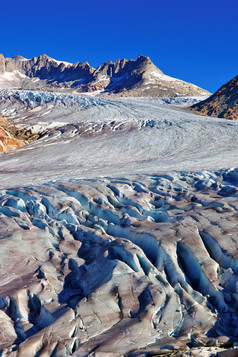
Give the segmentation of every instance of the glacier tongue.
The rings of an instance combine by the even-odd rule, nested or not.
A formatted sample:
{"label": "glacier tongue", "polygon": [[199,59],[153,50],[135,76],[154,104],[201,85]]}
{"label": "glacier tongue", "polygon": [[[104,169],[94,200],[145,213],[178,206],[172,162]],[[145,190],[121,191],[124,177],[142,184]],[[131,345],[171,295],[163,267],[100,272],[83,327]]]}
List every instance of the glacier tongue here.
{"label": "glacier tongue", "polygon": [[191,99],[114,99],[25,91],[1,91],[0,113],[15,125],[40,133],[41,139],[20,149],[0,156],[0,257],[1,261],[0,280],[0,350],[3,356],[17,357],[34,356],[142,356],[180,352],[201,347],[204,355],[218,351],[222,340],[229,341],[228,345],[238,342],[237,289],[238,256],[237,213],[238,178],[237,161],[238,125],[234,122],[197,116],[180,107]]}
{"label": "glacier tongue", "polygon": [[[234,122],[197,116],[188,112],[184,109],[175,107],[176,103],[184,103],[184,99],[156,100],[97,98],[83,96],[25,91],[2,91],[0,97],[0,114],[8,118],[14,125],[28,129],[32,132],[40,131],[42,138],[38,141],[6,155],[0,162],[0,180],[2,187],[15,186],[19,181],[15,179],[17,174],[21,185],[28,185],[33,182],[37,183],[46,182],[51,179],[91,178],[107,176],[112,177],[145,173],[149,174],[162,172],[199,170],[204,169],[217,169],[233,167],[237,167],[238,131],[238,123]],[[10,176],[5,174],[11,172]]]}

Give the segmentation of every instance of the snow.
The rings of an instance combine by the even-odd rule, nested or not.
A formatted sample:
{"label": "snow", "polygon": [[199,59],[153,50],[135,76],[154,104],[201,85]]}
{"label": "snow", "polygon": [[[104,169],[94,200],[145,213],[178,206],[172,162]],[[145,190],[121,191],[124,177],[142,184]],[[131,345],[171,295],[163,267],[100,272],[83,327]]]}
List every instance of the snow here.
{"label": "snow", "polygon": [[21,79],[27,78],[25,75],[16,70],[11,72],[6,72],[0,76],[0,90],[3,89],[10,89],[19,87],[21,82]]}
{"label": "snow", "polygon": [[170,81],[172,82],[179,81],[178,79],[165,75],[162,73],[155,71],[151,71],[149,77],[148,75],[149,83],[151,83],[155,82],[159,80],[164,81]]}
{"label": "snow", "polygon": [[101,75],[98,79],[98,80],[93,83],[95,84],[103,82],[110,82],[110,77],[105,75]]}
{"label": "snow", "polygon": [[16,74],[17,73],[11,72],[5,72],[5,73],[1,75],[3,76],[1,76],[3,80],[7,80],[12,81],[10,80],[15,80]]}
{"label": "snow", "polygon": [[[171,77],[159,72],[155,70],[153,71],[151,71],[146,78],[144,85],[149,85],[158,84],[158,82],[174,82],[175,83],[176,81],[176,87],[180,86],[185,87],[189,86],[187,85],[189,84],[185,82],[176,78]],[[198,90],[200,89],[199,87],[195,85],[190,83],[190,87],[196,89],[194,90]],[[207,91],[206,93],[205,91],[200,94],[202,95],[207,95]],[[174,86],[170,83],[170,88],[174,88]],[[179,93],[176,94],[180,95]],[[163,88],[161,88],[162,90],[163,90]],[[168,90],[166,89],[164,89],[164,90]]]}
{"label": "snow", "polygon": [[[85,92],[80,95],[91,97],[95,97],[99,95],[100,93],[104,92],[103,88],[102,90],[96,90],[92,92]],[[77,95],[79,94],[76,90],[75,92],[73,92],[71,93]]]}
{"label": "snow", "polygon": [[61,61],[51,58],[52,60],[56,62],[56,63],[60,65],[61,64],[63,63],[64,64],[67,66],[71,66],[73,64],[65,61]]}

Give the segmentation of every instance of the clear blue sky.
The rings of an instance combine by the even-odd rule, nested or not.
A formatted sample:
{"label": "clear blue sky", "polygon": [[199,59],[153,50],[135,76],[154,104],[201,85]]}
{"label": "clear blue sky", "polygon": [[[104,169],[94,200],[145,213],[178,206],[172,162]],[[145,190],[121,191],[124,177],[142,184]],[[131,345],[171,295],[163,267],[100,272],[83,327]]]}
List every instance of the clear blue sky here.
{"label": "clear blue sky", "polygon": [[149,56],[156,65],[166,74],[198,85],[213,92],[226,82],[238,74],[238,0],[106,0],[43,0],[39,1],[29,0],[6,0],[1,2],[0,32],[1,36],[0,51],[5,56],[11,57],[17,54],[30,58],[45,53],[53,58],[70,62],[88,61],[92,66],[96,67],[103,62],[119,58],[136,59],[138,54]]}

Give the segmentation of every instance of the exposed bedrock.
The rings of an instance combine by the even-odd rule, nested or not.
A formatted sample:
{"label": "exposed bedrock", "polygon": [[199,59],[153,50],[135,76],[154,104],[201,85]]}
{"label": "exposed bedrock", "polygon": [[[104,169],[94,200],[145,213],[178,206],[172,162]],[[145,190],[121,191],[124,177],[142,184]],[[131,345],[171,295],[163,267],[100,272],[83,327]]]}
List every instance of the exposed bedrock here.
{"label": "exposed bedrock", "polygon": [[238,263],[237,244],[237,190],[236,169],[213,173],[209,172],[146,176],[136,176],[132,179],[73,180],[23,188],[2,190],[0,198],[0,249],[1,253],[0,288],[0,348],[2,356],[21,357],[30,356],[135,356],[180,351],[201,347],[218,346],[224,338],[231,345],[238,340],[237,291]]}

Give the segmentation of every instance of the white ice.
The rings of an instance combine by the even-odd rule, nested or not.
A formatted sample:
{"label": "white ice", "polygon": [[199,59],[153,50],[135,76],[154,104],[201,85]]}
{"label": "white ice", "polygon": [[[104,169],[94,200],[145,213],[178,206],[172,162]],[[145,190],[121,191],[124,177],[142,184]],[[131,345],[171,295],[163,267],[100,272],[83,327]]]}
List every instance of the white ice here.
{"label": "white ice", "polygon": [[[38,125],[45,131],[45,136],[40,140],[16,151],[0,155],[0,174],[1,186],[36,183],[41,183],[48,180],[78,178],[110,177],[150,173],[156,173],[178,171],[200,171],[206,169],[214,170],[238,166],[238,123],[227,120],[198,116],[182,108],[175,107],[177,102],[184,105],[185,99],[129,99],[95,98],[86,96],[68,95],[48,92],[44,93],[27,91],[4,91],[0,97],[1,101],[0,114],[9,114],[8,119],[21,127],[34,128]],[[38,107],[42,108],[34,114],[31,110]]]}

